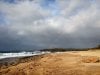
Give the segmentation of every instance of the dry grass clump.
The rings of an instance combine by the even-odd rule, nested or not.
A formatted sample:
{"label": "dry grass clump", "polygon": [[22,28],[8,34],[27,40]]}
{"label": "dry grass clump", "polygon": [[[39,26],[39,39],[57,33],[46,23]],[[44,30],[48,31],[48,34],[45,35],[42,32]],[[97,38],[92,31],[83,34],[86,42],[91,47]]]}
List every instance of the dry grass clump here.
{"label": "dry grass clump", "polygon": [[83,56],[81,61],[85,63],[99,63],[100,62],[100,58],[96,56]]}

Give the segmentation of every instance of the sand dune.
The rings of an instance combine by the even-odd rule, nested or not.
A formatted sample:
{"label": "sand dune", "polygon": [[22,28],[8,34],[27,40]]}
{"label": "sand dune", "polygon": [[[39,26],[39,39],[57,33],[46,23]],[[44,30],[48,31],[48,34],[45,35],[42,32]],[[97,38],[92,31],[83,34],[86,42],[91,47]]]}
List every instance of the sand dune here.
{"label": "sand dune", "polygon": [[100,75],[100,53],[97,49],[97,51],[81,51],[67,52],[53,53],[42,55],[24,58],[21,59],[16,61],[17,62],[19,62],[17,64],[8,66],[8,67],[3,68],[2,66],[0,70],[0,75]]}

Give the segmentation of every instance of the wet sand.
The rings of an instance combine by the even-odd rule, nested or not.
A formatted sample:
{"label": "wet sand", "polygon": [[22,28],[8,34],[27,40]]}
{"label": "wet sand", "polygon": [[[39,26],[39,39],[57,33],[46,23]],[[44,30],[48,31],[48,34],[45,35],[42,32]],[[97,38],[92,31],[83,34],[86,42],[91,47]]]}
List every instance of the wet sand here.
{"label": "wet sand", "polygon": [[[15,61],[11,64],[11,63],[7,65],[3,64],[1,66],[0,71],[0,75],[100,75],[100,51],[98,50],[93,51],[89,50],[91,51],[73,51],[65,52],[53,53],[41,55],[29,57],[21,58],[12,59]],[[7,64],[7,62],[5,63]],[[4,64],[4,61],[3,62]]]}

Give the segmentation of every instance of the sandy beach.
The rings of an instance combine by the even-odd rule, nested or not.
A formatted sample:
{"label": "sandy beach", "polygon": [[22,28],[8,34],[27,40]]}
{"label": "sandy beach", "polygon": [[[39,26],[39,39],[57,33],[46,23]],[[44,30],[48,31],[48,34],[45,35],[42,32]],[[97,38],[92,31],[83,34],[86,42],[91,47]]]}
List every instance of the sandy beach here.
{"label": "sandy beach", "polygon": [[[46,54],[34,56],[21,58],[16,58],[15,60],[15,58],[0,60],[0,75],[100,75],[100,50],[91,50],[87,51],[74,51],[62,52],[58,52]],[[2,60],[2,64],[1,62]]]}
{"label": "sandy beach", "polygon": [[0,75],[100,75],[100,0],[0,0]]}

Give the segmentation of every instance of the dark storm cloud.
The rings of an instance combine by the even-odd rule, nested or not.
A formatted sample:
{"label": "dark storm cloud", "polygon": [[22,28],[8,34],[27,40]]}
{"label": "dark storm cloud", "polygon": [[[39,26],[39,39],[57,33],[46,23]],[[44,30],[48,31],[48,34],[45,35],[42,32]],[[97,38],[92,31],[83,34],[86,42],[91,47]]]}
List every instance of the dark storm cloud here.
{"label": "dark storm cloud", "polygon": [[19,1],[15,0],[13,1],[15,2],[10,2],[0,1],[0,11],[2,14],[0,12],[0,16],[2,19],[0,18],[0,50],[19,49],[33,49],[50,48],[54,48],[58,47],[65,48],[78,48],[93,47],[100,43],[100,24],[99,19],[100,21],[100,14],[99,16],[100,10],[100,4],[98,0],[86,0],[88,1],[80,0],[54,0],[50,1],[46,0],[34,0],[30,2],[30,0]]}

